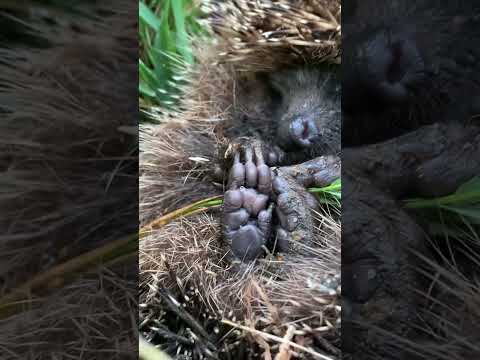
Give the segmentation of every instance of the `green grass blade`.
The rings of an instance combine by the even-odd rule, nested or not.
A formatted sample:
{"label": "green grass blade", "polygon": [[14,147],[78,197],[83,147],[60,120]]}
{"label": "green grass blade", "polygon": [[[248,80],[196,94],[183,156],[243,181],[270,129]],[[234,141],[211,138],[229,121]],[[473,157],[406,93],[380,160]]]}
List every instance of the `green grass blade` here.
{"label": "green grass blade", "polygon": [[169,108],[175,105],[181,94],[182,83],[181,79],[187,68],[194,62],[194,58],[191,45],[191,36],[207,35],[207,30],[202,28],[198,20],[202,13],[197,2],[190,0],[139,0],[139,28],[140,56],[142,63],[139,67],[140,76],[139,89],[140,103],[144,106],[157,106]]}
{"label": "green grass blade", "polygon": [[476,205],[478,206],[470,207],[453,207],[447,206],[441,208],[448,211],[449,211],[463,217],[471,223],[473,224],[480,225],[480,205]]}
{"label": "green grass blade", "polygon": [[172,53],[176,52],[175,35],[175,29],[171,28],[169,20],[171,11],[170,8],[171,0],[165,0],[161,12],[160,20],[161,26],[160,24],[158,35],[153,43],[154,49]]}
{"label": "green grass blade", "polygon": [[460,186],[455,193],[442,197],[430,199],[424,199],[418,198],[405,200],[405,207],[411,209],[420,210],[435,211],[437,214],[439,210],[448,212],[452,215],[456,215],[473,224],[480,224],[480,177],[477,176],[468,181]]}
{"label": "green grass blade", "polygon": [[452,206],[453,207],[463,206],[480,203],[480,177],[475,177],[460,186],[454,194],[432,199],[423,199],[421,198],[409,199],[405,201],[405,206],[412,209],[433,208]]}
{"label": "green grass blade", "polygon": [[193,64],[193,56],[190,48],[190,44],[185,24],[185,15],[184,0],[178,0],[172,2],[172,8],[175,25],[176,32],[177,48],[178,50],[189,64]]}
{"label": "green grass blade", "polygon": [[149,97],[155,97],[156,95],[155,91],[148,86],[145,82],[140,82],[139,85],[139,90],[140,94]]}
{"label": "green grass blade", "polygon": [[153,30],[157,31],[160,27],[160,25],[161,25],[159,20],[149,7],[147,7],[144,3],[140,1],[139,4],[139,17],[140,21],[150,26]]}
{"label": "green grass blade", "polygon": [[156,75],[140,58],[139,63],[139,79],[141,85],[142,83],[145,88],[150,88],[153,92],[157,88],[158,80]]}
{"label": "green grass blade", "polygon": [[318,200],[323,204],[339,207],[341,206],[341,179],[339,178],[329,185],[325,187],[319,188],[316,187],[308,189],[309,192],[317,195]]}

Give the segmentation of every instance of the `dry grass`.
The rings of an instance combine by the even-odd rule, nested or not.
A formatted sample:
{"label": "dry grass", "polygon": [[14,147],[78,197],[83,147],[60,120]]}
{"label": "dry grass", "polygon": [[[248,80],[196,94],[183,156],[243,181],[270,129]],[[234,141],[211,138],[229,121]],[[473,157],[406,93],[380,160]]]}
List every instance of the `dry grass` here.
{"label": "dry grass", "polygon": [[[296,341],[305,341],[305,347],[320,357],[323,352],[338,353],[338,334],[340,323],[339,291],[340,247],[340,226],[330,218],[318,215],[319,224],[315,246],[307,249],[308,256],[289,256],[282,259],[273,257],[237,269],[224,259],[228,249],[222,244],[217,214],[204,214],[171,223],[145,237],[141,242],[140,253],[142,331],[150,341],[154,336],[159,325],[167,326],[171,320],[168,313],[160,315],[161,309],[165,309],[160,293],[169,288],[169,296],[175,297],[195,320],[199,328],[208,329],[216,327],[223,328],[224,335],[229,332],[228,320],[274,336],[264,339],[273,353],[279,351],[277,337],[291,327]],[[242,346],[247,346],[241,340],[261,346],[262,340],[231,332],[226,340],[215,343],[215,349],[221,351],[239,341]],[[324,339],[327,349],[321,347],[313,341],[316,337]],[[180,326],[168,329],[173,333],[179,333]]]}

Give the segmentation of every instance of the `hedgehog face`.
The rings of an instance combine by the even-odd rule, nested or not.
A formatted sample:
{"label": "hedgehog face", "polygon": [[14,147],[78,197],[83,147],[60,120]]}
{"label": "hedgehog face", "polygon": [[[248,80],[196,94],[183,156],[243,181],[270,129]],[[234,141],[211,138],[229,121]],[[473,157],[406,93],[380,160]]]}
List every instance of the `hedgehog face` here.
{"label": "hedgehog face", "polygon": [[335,71],[314,68],[300,68],[281,72],[271,75],[270,79],[273,87],[281,96],[280,104],[276,112],[276,119],[277,129],[275,143],[286,151],[293,151],[301,149],[311,149],[320,154],[335,154],[340,151],[341,137],[340,81]]}

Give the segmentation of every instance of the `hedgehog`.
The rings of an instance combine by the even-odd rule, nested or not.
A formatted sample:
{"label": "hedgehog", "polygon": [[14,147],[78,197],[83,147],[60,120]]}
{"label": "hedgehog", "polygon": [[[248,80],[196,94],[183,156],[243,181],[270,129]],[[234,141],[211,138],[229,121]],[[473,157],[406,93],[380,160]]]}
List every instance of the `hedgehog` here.
{"label": "hedgehog", "polygon": [[[338,155],[340,151],[340,87],[339,80],[333,70],[325,71],[316,66],[315,70],[303,68],[273,74],[273,81],[281,96],[275,103],[270,127],[263,122],[261,127],[254,127],[260,134],[256,137],[245,139],[242,145],[233,151],[233,163],[230,168],[228,181],[224,198],[223,232],[225,241],[230,244],[232,256],[242,261],[251,261],[262,255],[265,245],[273,252],[297,252],[301,249],[294,249],[297,243],[304,245],[312,239],[312,223],[308,208],[316,208],[316,199],[305,190],[309,186],[326,186],[340,177],[340,167]],[[248,120],[244,118],[232,126],[233,133],[238,132],[237,136],[253,129]],[[271,166],[279,167],[272,172]],[[268,132],[274,132],[273,136],[268,136]],[[238,139],[234,135],[229,139]]]}
{"label": "hedgehog", "polygon": [[[340,147],[340,79],[338,71],[340,52],[340,1],[229,1],[206,3],[205,8],[216,43],[198,45],[197,58],[177,111],[163,112],[155,117],[160,123],[141,126],[140,135],[140,205],[142,225],[147,226],[153,220],[198,200],[226,194],[223,208],[178,219],[159,228],[152,228],[140,242],[141,333],[150,341],[159,345],[171,355],[194,359],[206,357],[254,359],[266,356],[301,356],[305,358],[338,358],[340,354],[340,222],[339,209],[333,206],[311,208],[314,197],[297,184],[328,184],[340,175],[339,153]],[[288,219],[270,223],[267,230],[284,236],[269,236],[260,232],[261,215],[271,210],[271,205],[279,206],[280,198],[301,201],[294,209],[302,227],[298,233],[288,233]],[[235,197],[242,191],[253,191],[254,204],[243,204],[243,208],[258,216],[252,231],[259,234],[253,247],[244,242],[252,237],[235,233]],[[252,168],[258,172],[254,179],[242,176]],[[323,111],[324,117],[311,117],[313,111]],[[321,94],[322,103],[308,92]],[[307,241],[292,241],[298,235]],[[304,96],[293,96],[303,89]],[[235,258],[240,260],[240,268],[235,265]],[[321,118],[326,124],[316,123]],[[306,114],[299,111],[305,106]]]}

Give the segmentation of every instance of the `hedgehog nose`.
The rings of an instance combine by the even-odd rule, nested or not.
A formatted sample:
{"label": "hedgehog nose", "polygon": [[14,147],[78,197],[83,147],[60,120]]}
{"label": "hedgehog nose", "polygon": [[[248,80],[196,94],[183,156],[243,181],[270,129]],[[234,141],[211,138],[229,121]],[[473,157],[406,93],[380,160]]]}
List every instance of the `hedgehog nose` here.
{"label": "hedgehog nose", "polygon": [[428,75],[428,70],[422,53],[415,36],[410,30],[401,28],[389,29],[382,29],[372,32],[362,32],[345,40],[344,47],[345,51],[342,55],[342,61],[345,65],[345,73],[342,91],[342,106],[353,111],[366,106],[376,108],[405,103],[409,101],[414,89],[423,83]]}
{"label": "hedgehog nose", "polygon": [[319,137],[319,132],[313,117],[300,116],[291,121],[290,128],[290,132],[293,142],[297,145],[301,147],[308,147],[312,146],[313,142]]}
{"label": "hedgehog nose", "polygon": [[424,63],[416,44],[409,36],[402,34],[389,35],[382,32],[372,38],[369,48],[370,54],[367,54],[367,67],[373,71],[370,80],[376,83],[372,84],[375,94],[388,103],[398,103],[406,100],[408,96],[409,90],[416,82],[421,81],[424,68]]}

